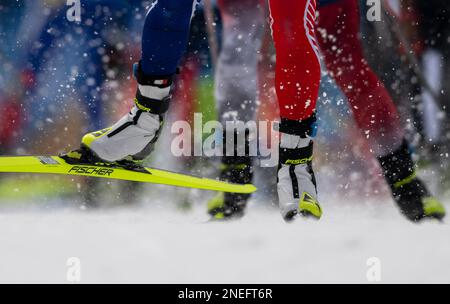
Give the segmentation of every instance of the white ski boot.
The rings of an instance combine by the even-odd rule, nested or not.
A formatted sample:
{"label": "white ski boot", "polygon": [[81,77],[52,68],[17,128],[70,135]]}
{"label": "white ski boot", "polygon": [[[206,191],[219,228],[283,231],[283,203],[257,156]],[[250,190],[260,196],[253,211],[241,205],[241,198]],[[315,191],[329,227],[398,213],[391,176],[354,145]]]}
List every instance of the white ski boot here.
{"label": "white ski boot", "polygon": [[[320,220],[322,214],[322,210],[317,199],[317,190],[315,176],[312,168],[313,142],[311,138],[307,135],[302,136],[284,133],[280,126],[280,155],[278,177],[278,194],[281,214],[286,221],[290,221],[298,215],[310,216]],[[299,134],[301,130],[296,130],[296,132],[291,132]],[[311,132],[305,132],[306,135]]]}
{"label": "white ski boot", "polygon": [[129,113],[123,117],[111,127],[102,130],[89,133],[84,136],[81,143],[81,149],[67,153],[64,157],[69,161],[74,162],[87,163],[100,162],[124,164],[139,164],[152,152],[154,144],[157,140],[162,128],[164,115],[168,110],[171,98],[170,94],[173,76],[151,77],[143,75],[140,65],[136,64],[134,73],[138,83],[139,84],[135,100],[135,105]]}
{"label": "white ski boot", "polygon": [[86,147],[99,158],[107,162],[112,162],[124,160],[133,161],[137,161],[142,160],[150,154],[153,144],[157,140],[163,121],[162,116],[142,111],[135,105],[131,111],[111,127],[98,131],[86,134],[82,139],[82,146]]}

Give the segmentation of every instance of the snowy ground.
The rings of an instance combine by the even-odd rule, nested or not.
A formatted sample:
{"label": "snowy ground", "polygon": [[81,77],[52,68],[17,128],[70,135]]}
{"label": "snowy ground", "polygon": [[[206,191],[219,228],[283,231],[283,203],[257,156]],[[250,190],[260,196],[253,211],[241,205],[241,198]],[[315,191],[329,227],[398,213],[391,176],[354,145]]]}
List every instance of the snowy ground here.
{"label": "snowy ground", "polygon": [[120,208],[90,212],[64,208],[47,210],[5,211],[0,214],[0,282],[66,282],[67,262],[68,257],[78,257],[81,262],[81,283],[111,282],[116,283],[313,283],[351,282],[367,283],[367,258],[376,257],[381,260],[381,280],[386,283],[450,282],[450,226],[446,223],[426,223],[419,225],[412,224],[401,218],[391,203],[338,204],[329,198],[323,204],[326,213],[322,221],[300,220],[292,224],[284,224],[277,211],[258,207],[256,203],[252,203],[248,216],[240,221],[225,223],[207,223],[202,209],[198,208],[187,214],[156,206],[131,209]]}

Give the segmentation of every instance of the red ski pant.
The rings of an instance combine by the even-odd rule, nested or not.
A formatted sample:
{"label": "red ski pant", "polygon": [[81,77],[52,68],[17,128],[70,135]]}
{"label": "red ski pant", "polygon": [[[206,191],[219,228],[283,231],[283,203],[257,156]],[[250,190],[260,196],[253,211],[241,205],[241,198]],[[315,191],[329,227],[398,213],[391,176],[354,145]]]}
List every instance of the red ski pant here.
{"label": "red ski pant", "polygon": [[364,59],[362,46],[359,35],[360,31],[360,18],[358,1],[352,0],[342,0],[326,5],[320,8],[319,13],[317,38],[325,60],[326,67],[347,97],[354,115],[357,125],[367,136],[373,152],[378,156],[388,153],[400,145],[404,136],[404,130],[401,124],[396,108],[392,99],[384,86]]}
{"label": "red ski pant", "polygon": [[276,49],[276,89],[278,97],[281,118],[300,121],[311,117],[315,111],[316,103],[318,96],[321,73],[318,51],[318,47],[315,36],[316,4],[316,0],[269,0],[272,23],[272,29],[274,41]]}

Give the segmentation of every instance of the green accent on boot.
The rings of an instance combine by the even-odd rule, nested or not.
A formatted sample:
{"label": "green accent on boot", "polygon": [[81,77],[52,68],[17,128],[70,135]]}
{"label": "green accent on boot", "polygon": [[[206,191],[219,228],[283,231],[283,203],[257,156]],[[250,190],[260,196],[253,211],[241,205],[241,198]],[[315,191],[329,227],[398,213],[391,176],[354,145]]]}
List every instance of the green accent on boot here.
{"label": "green accent on boot", "polygon": [[299,212],[304,215],[308,216],[309,215],[313,216],[318,219],[320,219],[322,215],[322,210],[319,204],[309,193],[305,192],[303,192],[299,205]]}
{"label": "green accent on boot", "polygon": [[439,219],[443,219],[445,217],[446,213],[445,208],[440,201],[433,197],[428,197],[423,199],[423,207],[425,216]]}
{"label": "green accent on boot", "polygon": [[404,179],[396,182],[394,185],[395,188],[397,189],[405,185],[410,183],[417,177],[417,173],[415,172],[411,174],[411,175]]}
{"label": "green accent on boot", "polygon": [[89,133],[85,135],[82,139],[82,144],[89,148],[91,147],[92,142],[99,138],[100,138],[107,134],[111,129],[112,128],[107,128],[102,130]]}
{"label": "green accent on boot", "polygon": [[220,192],[209,201],[207,205],[208,213],[215,219],[219,220],[224,219],[225,215],[224,214],[224,206],[225,202],[224,197],[224,193]]}
{"label": "green accent on boot", "polygon": [[223,212],[217,212],[213,217],[213,219],[218,220],[224,220],[225,218],[225,216]]}
{"label": "green accent on boot", "polygon": [[135,97],[134,102],[137,107],[138,108],[143,111],[146,112],[151,112],[152,110],[152,109],[141,104],[137,98],[136,99]]}

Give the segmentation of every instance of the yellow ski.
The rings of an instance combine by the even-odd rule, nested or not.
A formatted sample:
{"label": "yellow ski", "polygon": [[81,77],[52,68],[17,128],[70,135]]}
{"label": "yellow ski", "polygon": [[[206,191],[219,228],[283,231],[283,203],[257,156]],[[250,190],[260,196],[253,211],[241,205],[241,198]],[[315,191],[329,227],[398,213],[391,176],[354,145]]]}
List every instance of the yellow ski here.
{"label": "yellow ski", "polygon": [[54,156],[20,156],[16,157],[0,157],[0,172],[17,173],[38,173],[72,175],[114,179],[159,184],[181,187],[215,191],[249,194],[256,191],[256,187],[250,184],[244,185],[232,184],[220,181],[192,176],[149,168],[129,169],[118,166],[74,164],[68,164],[65,160],[60,157]]}

